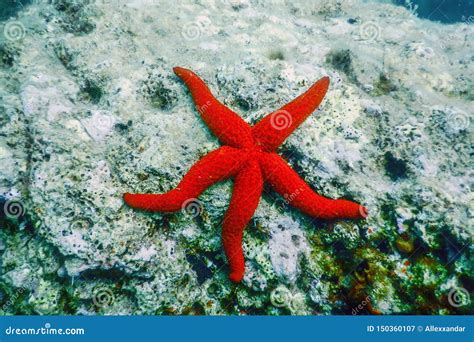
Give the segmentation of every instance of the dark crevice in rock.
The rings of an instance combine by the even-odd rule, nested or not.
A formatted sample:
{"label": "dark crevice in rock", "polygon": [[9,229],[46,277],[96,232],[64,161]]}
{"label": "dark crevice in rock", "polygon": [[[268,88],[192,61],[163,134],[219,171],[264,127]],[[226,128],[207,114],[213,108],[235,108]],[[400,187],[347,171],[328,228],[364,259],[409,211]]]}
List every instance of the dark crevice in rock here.
{"label": "dark crevice in rock", "polygon": [[384,155],[384,160],[385,170],[388,176],[394,181],[408,177],[407,176],[408,171],[407,166],[407,162],[401,159],[396,158],[391,152],[386,152]]}
{"label": "dark crevice in rock", "polygon": [[353,60],[352,62],[353,57],[351,51],[348,49],[341,50],[335,50],[330,52],[326,57],[326,63],[330,64],[334,68],[339,71],[343,72],[351,82],[355,84],[359,84],[353,65]]}

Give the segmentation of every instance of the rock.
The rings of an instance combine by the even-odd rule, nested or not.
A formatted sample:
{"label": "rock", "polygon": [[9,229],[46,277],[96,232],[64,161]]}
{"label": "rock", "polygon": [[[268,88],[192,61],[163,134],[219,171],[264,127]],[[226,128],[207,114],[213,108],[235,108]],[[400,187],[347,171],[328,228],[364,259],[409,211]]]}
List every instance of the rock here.
{"label": "rock", "polygon": [[[312,314],[349,314],[369,295],[365,313],[408,314],[465,313],[465,306],[455,307],[443,299],[451,286],[469,288],[472,229],[470,144],[472,101],[472,25],[461,23],[446,25],[419,19],[404,7],[356,0],[319,2],[207,1],[186,4],[164,1],[128,1],[120,6],[112,1],[59,1],[35,1],[21,9],[15,9],[16,17],[0,23],[0,205],[14,199],[23,209],[22,216],[0,215],[0,249],[2,273],[0,293],[12,304],[0,307],[0,314]],[[332,82],[323,104],[278,150],[316,191],[327,197],[354,199],[369,208],[367,221],[330,223],[311,219],[291,207],[292,194],[282,198],[268,188],[243,237],[247,271],[243,283],[236,287],[227,280],[227,266],[220,239],[221,221],[230,200],[232,185],[228,180],[202,193],[198,212],[169,214],[136,212],[122,204],[123,192],[160,193],[174,188],[193,163],[220,144],[200,119],[188,91],[171,70],[175,65],[191,68],[203,78],[219,99],[252,124],[303,92],[318,79],[327,74]],[[271,292],[283,288],[288,299],[283,306],[271,304]]]}

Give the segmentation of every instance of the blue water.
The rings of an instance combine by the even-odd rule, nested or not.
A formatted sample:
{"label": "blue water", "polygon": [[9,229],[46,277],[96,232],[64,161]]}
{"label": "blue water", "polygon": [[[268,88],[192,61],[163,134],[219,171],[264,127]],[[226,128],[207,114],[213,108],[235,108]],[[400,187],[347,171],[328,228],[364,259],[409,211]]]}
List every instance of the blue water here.
{"label": "blue water", "polygon": [[444,23],[452,23],[459,22],[474,23],[474,0],[412,0],[408,2],[405,0],[393,0],[396,4],[404,6],[408,8],[410,7],[409,3],[417,6],[416,12],[419,17]]}

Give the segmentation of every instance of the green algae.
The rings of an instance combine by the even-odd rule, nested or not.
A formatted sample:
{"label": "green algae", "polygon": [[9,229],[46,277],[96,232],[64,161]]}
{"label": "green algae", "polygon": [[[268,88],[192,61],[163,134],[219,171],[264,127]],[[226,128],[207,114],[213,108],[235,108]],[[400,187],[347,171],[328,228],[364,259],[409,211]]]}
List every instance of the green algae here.
{"label": "green algae", "polygon": [[383,73],[380,73],[374,85],[374,95],[377,96],[387,95],[392,92],[397,90],[398,88],[395,84],[393,80],[387,75]]}

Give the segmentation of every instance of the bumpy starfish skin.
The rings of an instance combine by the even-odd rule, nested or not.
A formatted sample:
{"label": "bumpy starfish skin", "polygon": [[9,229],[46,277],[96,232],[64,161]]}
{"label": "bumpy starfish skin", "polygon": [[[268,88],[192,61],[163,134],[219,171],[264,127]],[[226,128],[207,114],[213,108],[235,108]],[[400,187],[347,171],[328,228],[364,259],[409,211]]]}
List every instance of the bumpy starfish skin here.
{"label": "bumpy starfish skin", "polygon": [[124,194],[124,200],[131,207],[148,211],[171,212],[181,210],[189,200],[193,200],[211,185],[228,178],[234,178],[233,192],[229,207],[224,217],[222,232],[222,242],[230,267],[229,280],[239,283],[244,276],[245,264],[242,246],[243,231],[256,209],[262,194],[263,185],[266,181],[293,206],[313,217],[324,219],[358,219],[366,217],[367,209],[356,203],[341,199],[334,200],[318,195],[310,187],[275,151],[296,128],[319,106],[327,91],[329,84],[329,77],[323,77],[304,93],[280,109],[268,115],[253,127],[247,124],[241,117],[218,101],[212,94],[204,82],[194,72],[177,66],[174,71],[188,87],[198,110],[203,120],[224,145],[209,153],[196,163],[183,178],[176,188],[164,194]]}

